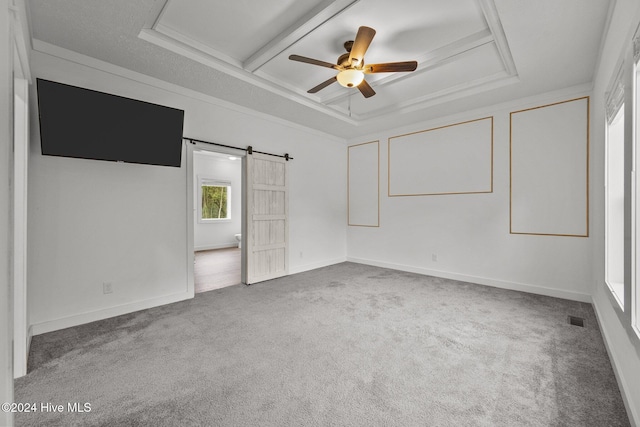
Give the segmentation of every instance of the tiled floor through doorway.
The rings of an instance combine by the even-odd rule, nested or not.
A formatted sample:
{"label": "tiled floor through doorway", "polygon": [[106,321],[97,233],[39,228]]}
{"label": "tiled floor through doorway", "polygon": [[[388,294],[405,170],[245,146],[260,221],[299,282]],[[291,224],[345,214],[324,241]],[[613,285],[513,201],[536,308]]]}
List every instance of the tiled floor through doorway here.
{"label": "tiled floor through doorway", "polygon": [[227,248],[202,251],[195,252],[194,278],[195,284],[195,292],[199,293],[221,288],[241,283],[241,250],[238,248]]}

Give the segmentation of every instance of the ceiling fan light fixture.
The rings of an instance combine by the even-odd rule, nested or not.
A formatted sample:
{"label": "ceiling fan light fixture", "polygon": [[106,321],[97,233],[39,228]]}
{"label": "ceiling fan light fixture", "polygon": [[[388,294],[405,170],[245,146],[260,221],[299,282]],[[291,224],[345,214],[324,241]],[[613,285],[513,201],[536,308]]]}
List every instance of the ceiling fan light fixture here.
{"label": "ceiling fan light fixture", "polygon": [[339,72],[337,76],[337,79],[340,85],[349,88],[356,87],[362,82],[364,78],[364,74],[362,71],[355,69],[347,69]]}
{"label": "ceiling fan light fixture", "polygon": [[417,61],[409,61],[369,64],[365,64],[364,59],[365,54],[376,32],[372,27],[360,26],[354,40],[345,42],[344,46],[347,53],[343,53],[338,59],[336,63],[331,63],[298,55],[290,55],[289,59],[295,61],[338,70],[338,74],[308,90],[307,93],[314,94],[337,81],[342,86],[348,88],[357,87],[365,98],[370,98],[376,93],[365,78],[365,74],[400,72],[410,72],[415,71],[418,65]]}

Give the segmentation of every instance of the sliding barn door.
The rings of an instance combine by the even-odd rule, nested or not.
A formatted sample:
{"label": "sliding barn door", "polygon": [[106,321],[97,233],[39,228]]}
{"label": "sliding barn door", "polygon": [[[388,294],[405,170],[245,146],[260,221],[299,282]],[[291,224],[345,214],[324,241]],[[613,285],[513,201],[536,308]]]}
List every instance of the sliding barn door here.
{"label": "sliding barn door", "polygon": [[247,155],[247,225],[246,229],[247,237],[247,284],[255,283],[288,275],[288,178],[287,161],[282,158],[255,153]]}

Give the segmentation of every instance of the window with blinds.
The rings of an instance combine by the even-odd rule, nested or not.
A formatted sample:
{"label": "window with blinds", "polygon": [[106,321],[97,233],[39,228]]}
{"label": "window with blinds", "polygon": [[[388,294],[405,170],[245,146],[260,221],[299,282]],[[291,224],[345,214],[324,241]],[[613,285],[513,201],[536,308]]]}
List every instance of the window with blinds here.
{"label": "window with blinds", "polygon": [[625,189],[624,185],[625,139],[624,131],[625,123],[623,64],[621,64],[618,72],[606,97],[606,108],[605,115],[606,119],[605,168],[605,282],[620,307],[624,312],[624,249],[624,215]]}

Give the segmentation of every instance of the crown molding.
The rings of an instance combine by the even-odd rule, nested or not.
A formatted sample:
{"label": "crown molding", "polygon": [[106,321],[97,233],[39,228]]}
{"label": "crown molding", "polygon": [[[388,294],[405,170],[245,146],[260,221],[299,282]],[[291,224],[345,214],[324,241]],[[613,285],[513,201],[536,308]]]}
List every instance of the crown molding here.
{"label": "crown molding", "polygon": [[353,125],[357,125],[357,123],[351,119],[335,112],[323,105],[303,97],[291,90],[272,83],[249,72],[239,67],[240,63],[236,61],[232,63],[227,62],[220,58],[211,54],[212,50],[204,51],[198,48],[199,43],[191,42],[189,38],[176,32],[163,33],[157,30],[151,29],[143,29],[139,34],[140,38],[163,48],[227,74],[240,80],[249,83],[283,97]]}
{"label": "crown molding", "polygon": [[193,90],[122,67],[91,57],[36,39],[32,39],[33,50],[37,52],[110,74],[172,93],[205,102],[212,105],[261,119],[295,129],[340,143],[345,143],[346,139],[312,128],[245,107]]}

